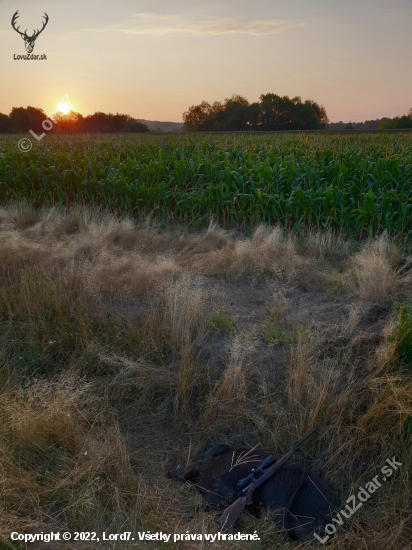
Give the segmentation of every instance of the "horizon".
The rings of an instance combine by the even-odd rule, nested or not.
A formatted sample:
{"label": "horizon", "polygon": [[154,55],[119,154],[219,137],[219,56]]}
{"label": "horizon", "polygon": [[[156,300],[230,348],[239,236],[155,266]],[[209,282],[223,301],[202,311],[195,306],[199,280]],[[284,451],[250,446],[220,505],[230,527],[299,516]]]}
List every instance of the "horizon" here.
{"label": "horizon", "polygon": [[[0,95],[0,112],[8,114],[12,107],[33,105],[43,109],[48,115],[56,112],[56,104],[67,94],[75,111],[87,116],[99,111],[127,113],[134,118],[152,121],[182,123],[182,112],[202,101],[221,101],[235,93],[244,96],[252,103],[264,92],[313,100],[324,106],[331,122],[348,121],[357,122],[402,116],[412,107],[412,39],[410,31],[412,4],[409,0],[395,0],[389,5],[382,0],[361,0],[332,5],[324,0],[297,0],[292,4],[284,0],[273,2],[262,0],[253,6],[243,2],[213,0],[205,7],[197,1],[179,0],[172,6],[162,0],[144,0],[137,6],[129,0],[117,5],[90,3],[86,6],[75,1],[69,5],[56,1],[23,0],[19,6],[9,0],[0,0],[1,25],[0,29],[2,88]],[[12,56],[26,54],[23,42],[11,25],[11,19],[18,7],[20,30],[40,29],[45,12],[49,18],[48,26],[36,41],[33,54],[47,54],[47,61],[16,61]]]}
{"label": "horizon", "polygon": [[[42,110],[48,117],[52,117],[58,114],[62,115],[66,115],[71,113],[75,114],[79,114],[85,118],[102,111],[97,111],[85,114],[75,111],[71,109],[67,112],[58,110],[48,113],[43,109],[34,105],[28,105],[24,106],[20,105],[21,106],[13,106],[16,108],[24,108],[33,107]],[[354,120],[349,120],[329,121],[333,124],[338,123],[348,123],[357,124],[377,120],[379,120],[392,117],[386,117],[384,116],[376,119]],[[146,122],[157,123],[161,123],[184,124],[183,121],[160,120],[150,119],[145,119],[141,117],[132,117],[136,120]],[[128,113],[126,113],[119,110],[109,111],[104,114],[121,115],[127,115],[132,116]],[[67,103],[67,109],[70,104],[70,102]],[[405,112],[404,114],[395,116],[404,116]],[[63,102],[57,102],[61,105]],[[7,115],[10,113],[2,113]]]}

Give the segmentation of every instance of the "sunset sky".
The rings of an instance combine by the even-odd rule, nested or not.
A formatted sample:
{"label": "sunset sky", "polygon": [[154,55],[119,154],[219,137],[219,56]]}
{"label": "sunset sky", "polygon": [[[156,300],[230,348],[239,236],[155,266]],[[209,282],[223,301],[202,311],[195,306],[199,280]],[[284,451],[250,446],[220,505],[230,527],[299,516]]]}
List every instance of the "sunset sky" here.
{"label": "sunset sky", "polygon": [[[207,0],[122,0],[118,1],[0,0],[0,112],[8,114],[13,106],[33,106],[43,108],[48,115],[55,112],[57,102],[67,93],[75,110],[85,115],[98,111],[127,113],[137,118],[182,122],[182,113],[191,105],[205,101],[223,100],[235,93],[243,95],[251,102],[257,101],[262,92],[313,99],[324,105],[331,121],[358,121],[405,114],[412,106],[412,0]],[[44,11],[49,15],[48,25],[37,41],[32,54],[47,54],[47,61],[16,61],[12,56],[26,54],[23,39],[11,28],[11,18],[17,9],[20,17],[17,24],[29,34],[41,27]]]}

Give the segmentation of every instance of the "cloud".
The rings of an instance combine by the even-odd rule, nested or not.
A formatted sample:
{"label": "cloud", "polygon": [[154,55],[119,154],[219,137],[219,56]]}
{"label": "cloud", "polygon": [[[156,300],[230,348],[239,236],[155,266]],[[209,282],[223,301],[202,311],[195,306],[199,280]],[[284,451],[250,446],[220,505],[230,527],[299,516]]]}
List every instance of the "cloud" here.
{"label": "cloud", "polygon": [[104,33],[113,32],[121,30],[122,25],[120,24],[109,24],[111,25],[106,25],[96,28],[86,28],[70,31],[71,32],[76,34],[83,33]]}
{"label": "cloud", "polygon": [[208,20],[190,21],[179,15],[173,15],[163,16],[152,13],[134,14],[137,21],[131,28],[122,29],[122,32],[130,34],[139,34],[162,35],[176,33],[183,33],[195,35],[241,34],[258,35],[272,34],[285,29],[304,26],[304,23],[295,23],[290,21],[274,19],[262,20],[241,21],[233,19]]}

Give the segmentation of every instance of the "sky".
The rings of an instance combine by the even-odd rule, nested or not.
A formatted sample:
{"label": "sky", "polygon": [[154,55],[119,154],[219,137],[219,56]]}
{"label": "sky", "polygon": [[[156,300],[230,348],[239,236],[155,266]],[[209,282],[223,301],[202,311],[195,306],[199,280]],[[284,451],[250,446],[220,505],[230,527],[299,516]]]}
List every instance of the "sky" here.
{"label": "sky", "polygon": [[[126,113],[136,118],[181,122],[183,112],[202,101],[222,101],[236,93],[254,102],[265,92],[311,99],[324,106],[331,121],[358,121],[403,115],[412,107],[412,0],[207,0],[110,0],[0,0],[0,112],[8,114],[12,107],[32,105],[43,109],[49,115],[55,112],[57,101],[69,99],[72,109],[86,116],[97,111]],[[24,40],[11,26],[11,18],[19,10],[16,26],[30,35],[42,25],[44,13],[50,17],[47,26],[36,40],[33,54],[46,55],[48,60],[17,60],[13,57],[26,54]]]}

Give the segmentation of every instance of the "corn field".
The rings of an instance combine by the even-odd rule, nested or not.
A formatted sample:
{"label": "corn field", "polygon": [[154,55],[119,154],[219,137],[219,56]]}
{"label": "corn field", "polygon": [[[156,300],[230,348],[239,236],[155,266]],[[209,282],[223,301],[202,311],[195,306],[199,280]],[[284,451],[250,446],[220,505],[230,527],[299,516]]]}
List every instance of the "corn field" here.
{"label": "corn field", "polygon": [[68,205],[73,202],[105,207],[134,215],[149,213],[162,216],[165,220],[186,221],[199,226],[212,215],[235,225],[241,223],[280,223],[294,231],[302,227],[341,229],[354,236],[366,230],[372,236],[387,229],[389,233],[406,241],[412,231],[412,134],[390,134],[336,135],[223,135],[65,136],[47,136],[27,153],[21,153],[16,145],[21,136],[0,136],[0,198],[2,202],[25,199],[37,206],[48,204]]}

